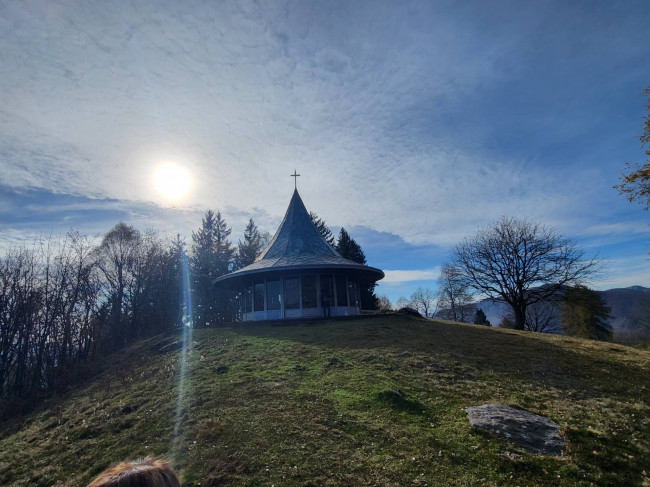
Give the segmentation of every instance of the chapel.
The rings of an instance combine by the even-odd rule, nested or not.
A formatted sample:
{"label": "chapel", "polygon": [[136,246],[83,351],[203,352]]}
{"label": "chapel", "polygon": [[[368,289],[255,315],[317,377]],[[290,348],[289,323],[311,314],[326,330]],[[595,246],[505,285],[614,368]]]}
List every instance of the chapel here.
{"label": "chapel", "polygon": [[254,321],[322,317],[329,307],[330,316],[347,316],[361,314],[360,287],[384,278],[384,271],[343,258],[323,237],[313,222],[296,188],[294,192],[283,220],[268,246],[252,264],[216,279],[215,286],[236,291],[241,298],[242,321]]}

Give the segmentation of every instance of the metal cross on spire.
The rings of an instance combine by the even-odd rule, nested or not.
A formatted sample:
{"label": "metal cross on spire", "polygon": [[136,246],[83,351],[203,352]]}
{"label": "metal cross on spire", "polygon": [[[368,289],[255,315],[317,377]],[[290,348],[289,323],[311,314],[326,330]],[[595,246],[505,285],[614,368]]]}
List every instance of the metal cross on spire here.
{"label": "metal cross on spire", "polygon": [[298,172],[294,169],[294,174],[293,174],[289,176],[294,177],[294,184],[296,190],[297,188],[297,177],[298,177],[301,175],[296,173]]}

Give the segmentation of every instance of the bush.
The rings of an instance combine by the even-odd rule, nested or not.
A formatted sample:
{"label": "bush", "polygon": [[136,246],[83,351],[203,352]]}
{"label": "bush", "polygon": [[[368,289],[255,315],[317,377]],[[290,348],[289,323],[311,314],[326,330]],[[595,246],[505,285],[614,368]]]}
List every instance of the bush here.
{"label": "bush", "polygon": [[422,315],[416,310],[412,308],[408,307],[404,307],[400,309],[399,308],[398,313],[407,315],[409,316],[422,317]]}

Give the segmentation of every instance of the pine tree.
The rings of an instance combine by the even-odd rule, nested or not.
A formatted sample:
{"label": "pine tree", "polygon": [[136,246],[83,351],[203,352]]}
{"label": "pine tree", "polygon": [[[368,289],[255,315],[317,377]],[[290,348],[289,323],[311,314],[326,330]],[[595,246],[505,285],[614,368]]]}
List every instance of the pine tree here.
{"label": "pine tree", "polygon": [[562,325],[567,335],[585,338],[608,341],[612,339],[613,331],[609,321],[612,317],[611,310],[607,305],[605,301],[599,294],[585,286],[567,287],[564,297],[562,308]]}
{"label": "pine tree", "polygon": [[202,221],[202,225],[199,231],[192,233],[193,244],[192,248],[191,269],[194,305],[194,323],[198,326],[203,326],[228,319],[229,313],[229,304],[223,296],[215,294],[213,284],[215,279],[231,271],[233,262],[234,250],[228,238],[231,232],[221,214],[208,210]]}
{"label": "pine tree", "polygon": [[188,259],[185,248],[185,241],[178,233],[176,238],[172,240],[167,249],[167,264],[165,280],[166,280],[166,296],[164,312],[168,321],[168,326],[172,328],[180,326],[186,313],[184,299],[184,285],[189,285],[189,283],[184,283],[184,275],[185,271],[184,267],[188,265]]}
{"label": "pine tree", "polygon": [[[364,265],[366,264],[366,258],[364,253],[360,246],[348,233],[344,228],[341,228],[336,246],[336,249],[342,257]],[[376,309],[376,305],[377,299],[374,290],[376,286],[376,282],[359,282],[361,305],[362,309]]]}
{"label": "pine tree", "polygon": [[217,264],[216,277],[218,277],[232,271],[232,267],[234,258],[235,250],[228,238],[231,233],[231,229],[227,227],[227,223],[222,217],[220,212],[217,212],[215,220],[215,230],[214,234],[216,247]]}
{"label": "pine tree", "polygon": [[239,240],[236,258],[236,267],[240,269],[253,263],[263,250],[262,239],[260,232],[251,217],[246,227],[244,233],[244,242],[240,241]]}
{"label": "pine tree", "polygon": [[491,324],[483,310],[479,307],[476,311],[473,323],[479,325],[491,326]]}
{"label": "pine tree", "polygon": [[334,247],[335,245],[335,239],[331,231],[323,219],[319,218],[317,214],[313,212],[310,212],[309,215],[312,221],[315,225],[319,232],[328,244]]}
{"label": "pine tree", "polygon": [[352,238],[344,228],[341,228],[336,246],[336,249],[341,256],[348,259],[361,264],[366,264],[366,258],[364,252],[354,239]]}

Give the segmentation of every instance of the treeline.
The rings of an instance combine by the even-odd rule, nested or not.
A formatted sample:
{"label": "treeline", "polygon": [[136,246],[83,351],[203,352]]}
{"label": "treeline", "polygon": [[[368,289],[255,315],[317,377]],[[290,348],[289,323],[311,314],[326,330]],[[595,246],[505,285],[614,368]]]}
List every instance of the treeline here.
{"label": "treeline", "polygon": [[152,232],[143,233],[120,222],[97,243],[73,231],[63,238],[42,240],[29,247],[11,248],[0,261],[0,397],[17,399],[63,390],[83,372],[79,366],[89,359],[118,349],[135,339],[172,329],[179,324],[182,311],[178,303],[181,295],[179,281],[184,252],[181,240],[169,242]]}
{"label": "treeline", "polygon": [[[71,231],[65,237],[42,239],[28,246],[10,248],[0,260],[0,417],[10,413],[10,406],[41,395],[64,390],[86,372],[89,360],[117,351],[135,340],[178,329],[185,325],[197,327],[211,326],[240,319],[240,308],[236,293],[215,290],[213,283],[216,278],[252,263],[269,243],[270,235],[259,230],[251,218],[241,240],[234,244],[230,239],[231,230],[220,212],[207,211],[198,230],[192,233],[189,247],[180,235],[170,238],[151,230],[144,232],[120,222],[99,240]],[[365,256],[360,246],[341,228],[337,242],[323,220],[312,214],[312,218],[325,239],[346,257],[365,264]],[[361,290],[365,303],[374,304],[373,284]]]}
{"label": "treeline", "polygon": [[[564,334],[577,337],[608,341],[614,339],[634,343],[634,340],[623,340],[624,337],[615,337],[611,325],[611,310],[603,298],[596,292],[582,285],[561,289],[553,296],[527,307],[523,330],[544,333]],[[386,296],[378,296],[379,310],[386,311],[398,310],[406,308],[424,316],[459,322],[504,328],[515,329],[514,314],[507,307],[497,323],[491,323],[477,301],[477,295],[454,281],[449,281],[444,269],[438,280],[438,288],[434,291],[428,288],[419,288],[408,298],[401,297],[394,306]],[[635,341],[643,341],[648,335],[639,329]]]}
{"label": "treeline", "polygon": [[233,318],[232,297],[223,297],[224,309],[214,305],[213,279],[255,258],[265,240],[251,219],[242,240],[236,247],[227,239],[231,231],[220,214],[207,211],[199,230],[193,234],[189,252],[182,237],[169,238],[152,231],[142,232],[124,223],[119,223],[98,241],[72,231],[64,237],[44,239],[27,246],[10,248],[0,260],[0,399],[20,399],[63,390],[76,380],[87,360],[116,351],[134,340],[180,328],[191,320],[196,327]]}
{"label": "treeline", "polygon": [[[501,318],[500,327],[539,332],[558,333],[600,340],[613,340],[611,310],[599,294],[585,286],[584,282],[597,275],[602,266],[601,262],[588,256],[571,240],[536,222],[510,217],[503,217],[455,246],[451,251],[450,260],[442,266],[435,291],[419,287],[408,299],[402,297],[396,304],[396,309],[411,308],[423,315],[462,322],[490,325],[483,310],[477,308],[476,299],[481,298],[506,304],[508,310]],[[380,309],[389,309],[393,306],[384,296],[378,299]]]}

